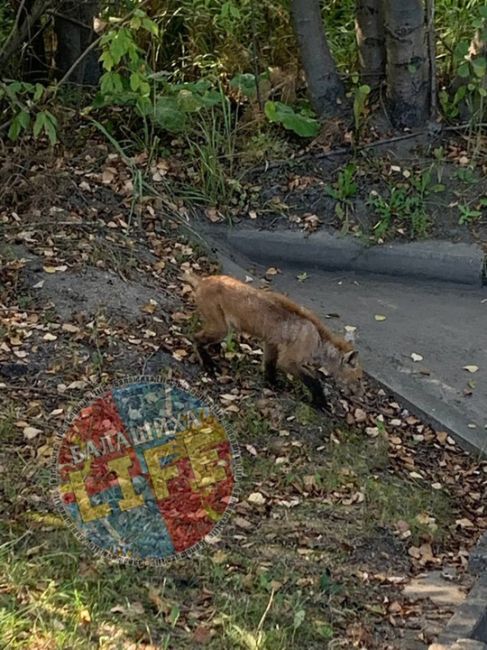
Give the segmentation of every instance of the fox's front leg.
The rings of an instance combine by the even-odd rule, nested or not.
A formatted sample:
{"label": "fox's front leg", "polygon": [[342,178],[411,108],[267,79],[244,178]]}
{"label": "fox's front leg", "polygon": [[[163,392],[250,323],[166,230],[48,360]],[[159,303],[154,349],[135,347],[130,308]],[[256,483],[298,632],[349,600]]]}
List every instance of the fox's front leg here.
{"label": "fox's front leg", "polygon": [[277,384],[277,367],[278,349],[275,345],[265,342],[264,345],[264,373],[266,381],[271,385],[274,386]]}
{"label": "fox's front leg", "polygon": [[226,331],[217,330],[209,331],[203,329],[196,333],[194,337],[197,354],[204,369],[208,372],[213,374],[215,370],[215,363],[208,351],[207,346],[220,342],[224,338]]}
{"label": "fox's front leg", "polygon": [[302,381],[311,394],[312,405],[319,410],[324,412],[328,412],[327,402],[324,393],[322,385],[317,376],[304,368],[299,364],[293,360],[281,355],[279,358],[279,366],[286,372],[288,372]]}
{"label": "fox's front leg", "polygon": [[329,411],[327,402],[322,385],[317,376],[309,374],[305,371],[300,371],[299,376],[301,380],[311,393],[312,405],[319,410],[325,412]]}

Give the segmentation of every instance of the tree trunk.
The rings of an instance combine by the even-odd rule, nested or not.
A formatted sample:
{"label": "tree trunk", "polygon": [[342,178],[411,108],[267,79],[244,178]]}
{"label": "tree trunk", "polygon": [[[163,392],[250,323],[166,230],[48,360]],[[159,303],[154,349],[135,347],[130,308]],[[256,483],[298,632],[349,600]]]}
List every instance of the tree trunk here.
{"label": "tree trunk", "polygon": [[425,14],[422,0],[383,0],[386,40],[387,64],[386,63],[387,96],[391,119],[396,127],[412,127],[424,125],[429,118],[429,93],[430,89],[429,78],[430,69],[428,57],[427,38],[425,27]]}
{"label": "tree trunk", "polygon": [[301,58],[307,81],[310,100],[314,109],[319,116],[332,116],[340,112],[340,105],[344,99],[344,88],[339,76],[325,36],[319,0],[291,0],[291,10],[295,32],[297,36]]}
{"label": "tree trunk", "polygon": [[358,47],[362,82],[368,85],[373,89],[378,87],[385,77],[386,56],[384,27],[382,5],[382,0],[357,0],[356,7],[356,13],[355,28]]}
{"label": "tree trunk", "polygon": [[[62,3],[55,17],[55,29],[57,38],[56,61],[57,74],[61,77],[66,73],[93,41],[96,37],[93,27],[93,19],[99,12],[99,0],[69,0]],[[87,54],[74,69],[69,78],[69,82],[79,85],[97,85],[101,73],[96,54],[93,50]]]}

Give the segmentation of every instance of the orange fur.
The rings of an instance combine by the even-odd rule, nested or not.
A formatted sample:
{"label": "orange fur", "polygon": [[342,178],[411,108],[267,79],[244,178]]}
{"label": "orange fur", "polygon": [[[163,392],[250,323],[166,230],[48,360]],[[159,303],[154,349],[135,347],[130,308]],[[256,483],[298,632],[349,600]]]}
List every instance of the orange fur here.
{"label": "orange fur", "polygon": [[314,313],[279,293],[257,289],[228,276],[220,275],[200,277],[188,272],[184,278],[193,286],[196,306],[204,326],[194,337],[203,362],[211,362],[203,346],[221,341],[229,329],[248,334],[264,341],[264,359],[268,375],[273,377],[275,366],[302,378],[312,391],[309,367],[316,369],[323,366],[342,384],[350,388],[361,383],[362,371],[356,360],[356,353],[350,343],[327,328]]}

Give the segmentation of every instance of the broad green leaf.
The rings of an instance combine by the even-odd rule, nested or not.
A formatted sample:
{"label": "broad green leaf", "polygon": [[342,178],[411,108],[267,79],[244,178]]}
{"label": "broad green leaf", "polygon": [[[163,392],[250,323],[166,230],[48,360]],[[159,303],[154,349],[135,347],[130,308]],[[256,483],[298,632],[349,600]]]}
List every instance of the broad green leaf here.
{"label": "broad green leaf", "polygon": [[111,71],[114,65],[114,61],[112,56],[108,50],[104,52],[103,52],[99,59],[102,63],[105,70],[107,71]]}
{"label": "broad green leaf", "polygon": [[51,145],[54,145],[57,141],[57,133],[56,128],[51,120],[46,120],[44,126],[44,130],[46,133],[50,141]]}
{"label": "broad green leaf", "polygon": [[362,84],[357,90],[357,94],[363,97],[366,97],[369,93],[370,95],[371,90],[370,86],[366,84]]}
{"label": "broad green leaf", "polygon": [[265,114],[269,121],[281,123],[285,128],[292,131],[302,137],[312,137],[317,135],[319,131],[319,124],[317,120],[306,116],[301,113],[296,113],[293,108],[281,102],[268,101],[265,105],[264,110]]}
{"label": "broad green leaf", "polygon": [[250,73],[242,73],[234,76],[230,82],[230,86],[239,90],[244,96],[253,98],[256,94],[256,90],[255,75]]}
{"label": "broad green leaf", "polygon": [[176,98],[172,97],[160,97],[155,103],[153,118],[160,127],[172,133],[177,133],[183,130],[186,122],[185,113],[180,108]]}
{"label": "broad green leaf", "polygon": [[142,19],[142,25],[145,30],[151,33],[156,37],[159,33],[159,29],[157,24],[152,20],[146,17]]}
{"label": "broad green leaf", "polygon": [[130,86],[133,91],[136,92],[139,87],[141,83],[141,79],[139,73],[137,72],[132,72],[130,76]]}
{"label": "broad green leaf", "polygon": [[56,129],[58,125],[58,123],[57,118],[51,113],[49,111],[45,111],[46,117],[53,125]]}
{"label": "broad green leaf", "polygon": [[319,125],[318,121],[298,114],[294,114],[292,115],[288,115],[283,118],[282,123],[284,127],[302,137],[315,137],[319,131]]}
{"label": "broad green leaf", "polygon": [[30,115],[28,111],[22,110],[21,110],[17,116],[17,118],[19,121],[21,125],[22,129],[26,130],[28,127],[30,123]]}
{"label": "broad green leaf", "polygon": [[39,83],[35,83],[35,90],[33,98],[34,102],[38,102],[41,98],[43,94],[45,89],[43,85]]}
{"label": "broad green leaf", "polygon": [[458,62],[462,60],[467,56],[469,49],[469,41],[463,40],[456,44],[453,54],[455,61]]}
{"label": "broad green leaf", "polygon": [[33,134],[35,138],[37,138],[44,127],[45,125],[46,120],[46,116],[45,112],[42,111],[37,114],[35,122],[33,128]]}
{"label": "broad green leaf", "polygon": [[471,65],[476,76],[481,79],[486,75],[487,62],[486,58],[482,56],[471,60]]}
{"label": "broad green leaf", "polygon": [[130,33],[126,29],[122,29],[116,33],[112,40],[110,44],[110,53],[112,57],[115,64],[118,64],[123,56],[127,53],[130,47],[132,40]]}
{"label": "broad green leaf", "polygon": [[14,118],[11,123],[8,132],[8,136],[10,140],[15,141],[16,141],[19,136],[22,129],[22,126],[19,118],[19,114],[14,117]]}
{"label": "broad green leaf", "polygon": [[177,97],[177,101],[179,106],[183,111],[188,112],[195,112],[201,109],[202,103],[199,97],[188,90],[183,89],[178,93]]}
{"label": "broad green leaf", "polygon": [[151,88],[149,83],[147,81],[143,80],[142,80],[139,87],[139,92],[141,95],[148,96],[150,95]]}

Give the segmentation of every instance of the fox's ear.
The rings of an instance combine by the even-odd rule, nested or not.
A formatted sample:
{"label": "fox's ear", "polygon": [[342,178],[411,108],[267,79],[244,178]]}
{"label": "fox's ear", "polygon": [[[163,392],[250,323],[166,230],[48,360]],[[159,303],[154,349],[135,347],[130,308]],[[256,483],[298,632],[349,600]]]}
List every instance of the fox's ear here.
{"label": "fox's ear", "polygon": [[358,363],[358,351],[356,350],[351,350],[344,355],[343,359],[343,363],[344,365],[348,365],[352,367],[357,367]]}

